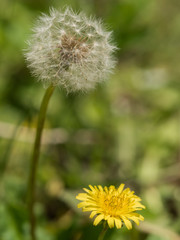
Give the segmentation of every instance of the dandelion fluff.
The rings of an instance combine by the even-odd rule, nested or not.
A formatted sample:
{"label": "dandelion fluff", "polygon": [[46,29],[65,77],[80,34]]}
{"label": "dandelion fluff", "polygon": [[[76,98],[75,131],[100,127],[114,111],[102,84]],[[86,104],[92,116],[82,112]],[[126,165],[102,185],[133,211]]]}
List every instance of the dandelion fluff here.
{"label": "dandelion fluff", "polygon": [[28,42],[28,46],[25,54],[28,65],[32,71],[33,74],[46,86],[52,85],[56,86],[64,87],[68,92],[83,91],[94,88],[96,84],[105,80],[109,75],[115,64],[113,57],[113,53],[116,48],[111,42],[111,32],[105,31],[102,26],[101,22],[95,20],[91,18],[87,18],[83,13],[76,14],[70,8],[66,8],[63,13],[51,8],[49,16],[44,14],[38,19],[34,28],[32,36]]}

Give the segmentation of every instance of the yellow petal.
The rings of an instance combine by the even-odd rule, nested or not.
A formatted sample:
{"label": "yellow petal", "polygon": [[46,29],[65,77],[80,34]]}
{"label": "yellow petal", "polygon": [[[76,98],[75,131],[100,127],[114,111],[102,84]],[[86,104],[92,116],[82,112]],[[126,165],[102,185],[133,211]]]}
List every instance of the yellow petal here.
{"label": "yellow petal", "polygon": [[122,216],[121,217],[129,231],[132,227],[132,222],[131,224],[130,219],[129,221],[126,217]]}
{"label": "yellow petal", "polygon": [[136,204],[135,202],[135,207],[137,208],[141,208],[139,210],[147,208],[145,206],[138,202]]}
{"label": "yellow petal", "polygon": [[92,185],[89,185],[89,188],[93,191],[91,192],[95,192],[96,191]]}
{"label": "yellow petal", "polygon": [[139,215],[139,220],[144,221],[144,217],[141,215]]}
{"label": "yellow petal", "polygon": [[135,217],[142,221],[144,221],[144,217],[141,215],[137,213],[131,213],[127,215],[128,218]]}
{"label": "yellow petal", "polygon": [[104,190],[107,194],[108,193],[108,189],[105,185]]}
{"label": "yellow petal", "polygon": [[118,189],[118,193],[120,194],[122,192],[125,185],[126,184],[121,184]]}
{"label": "yellow petal", "polygon": [[115,218],[115,224],[118,230],[119,229],[122,227],[122,221],[119,219]]}
{"label": "yellow petal", "polygon": [[93,224],[96,226],[103,218],[104,220],[104,215],[103,214],[99,214],[95,219]]}
{"label": "yellow petal", "polygon": [[83,210],[83,212],[96,211],[98,209],[95,207],[85,207],[81,210]]}
{"label": "yellow petal", "polygon": [[139,221],[138,218],[132,216],[128,218],[132,220],[138,225],[139,225]]}
{"label": "yellow petal", "polygon": [[131,192],[130,188],[126,188],[124,191],[124,193],[128,194],[129,193]]}
{"label": "yellow petal", "polygon": [[90,215],[90,218],[93,218],[97,213],[97,211],[92,211]]}
{"label": "yellow petal", "polygon": [[97,192],[98,190],[97,186],[94,186],[94,188]]}
{"label": "yellow petal", "polygon": [[88,193],[92,193],[91,192],[89,189],[85,188],[82,189]]}
{"label": "yellow petal", "polygon": [[110,193],[111,192],[115,190],[115,186],[111,185],[109,188]]}
{"label": "yellow petal", "polygon": [[112,228],[114,227],[114,218],[111,217],[110,216],[107,220],[109,227]]}
{"label": "yellow petal", "polygon": [[76,199],[81,200],[86,200],[88,196],[86,193],[81,193],[77,195],[76,198]]}
{"label": "yellow petal", "polygon": [[101,185],[98,185],[99,190],[102,191],[103,191],[103,189]]}
{"label": "yellow petal", "polygon": [[86,202],[82,202],[78,204],[77,207],[79,208],[83,207],[82,208],[88,205],[87,204]]}

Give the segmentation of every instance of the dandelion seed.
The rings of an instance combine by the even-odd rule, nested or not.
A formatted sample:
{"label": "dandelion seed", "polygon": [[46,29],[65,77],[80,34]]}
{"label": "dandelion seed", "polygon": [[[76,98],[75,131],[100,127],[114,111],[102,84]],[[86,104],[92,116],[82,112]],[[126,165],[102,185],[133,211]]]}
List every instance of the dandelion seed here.
{"label": "dandelion seed", "polygon": [[91,211],[90,218],[96,217],[93,224],[96,226],[103,220],[107,221],[109,228],[117,227],[119,230],[123,225],[123,221],[128,229],[132,228],[131,220],[135,222],[139,226],[139,221],[143,221],[144,219],[142,215],[135,212],[142,209],[146,207],[140,203],[141,199],[138,196],[134,195],[134,191],[132,191],[128,188],[124,189],[124,184],[121,184],[117,189],[113,186],[107,187],[103,187],[99,185],[94,187],[90,185],[89,186],[90,189],[83,188],[86,193],[80,193],[75,198],[83,202],[78,204],[78,208],[82,208],[83,211]]}
{"label": "dandelion seed", "polygon": [[78,90],[85,91],[94,88],[96,84],[105,80],[109,75],[115,64],[112,54],[116,48],[111,42],[111,33],[105,30],[100,22],[95,20],[89,19],[82,13],[76,14],[69,7],[63,13],[51,8],[50,15],[43,14],[38,20],[34,29],[34,32],[30,40],[25,54],[28,65],[32,71],[33,74],[46,86],[53,85],[63,87],[69,92],[78,91]]}

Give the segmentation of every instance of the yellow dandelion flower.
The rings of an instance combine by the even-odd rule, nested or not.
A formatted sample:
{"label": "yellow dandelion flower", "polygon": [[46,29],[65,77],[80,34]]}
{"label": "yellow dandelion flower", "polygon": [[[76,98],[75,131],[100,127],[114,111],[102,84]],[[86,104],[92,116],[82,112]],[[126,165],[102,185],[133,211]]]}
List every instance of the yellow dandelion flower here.
{"label": "yellow dandelion flower", "polygon": [[136,212],[137,210],[141,210],[146,207],[140,203],[141,198],[135,195],[133,190],[132,192],[129,188],[124,189],[124,184],[121,184],[117,189],[113,186],[107,187],[103,187],[99,185],[94,187],[90,185],[89,186],[90,189],[83,188],[86,193],[79,193],[75,198],[83,202],[78,204],[78,208],[82,208],[83,211],[91,211],[90,218],[96,217],[93,224],[96,226],[98,224],[103,220],[107,221],[108,226],[112,229],[115,225],[119,230],[124,223],[128,229],[132,228],[131,220],[135,222],[139,226],[139,220],[143,221],[144,217]]}

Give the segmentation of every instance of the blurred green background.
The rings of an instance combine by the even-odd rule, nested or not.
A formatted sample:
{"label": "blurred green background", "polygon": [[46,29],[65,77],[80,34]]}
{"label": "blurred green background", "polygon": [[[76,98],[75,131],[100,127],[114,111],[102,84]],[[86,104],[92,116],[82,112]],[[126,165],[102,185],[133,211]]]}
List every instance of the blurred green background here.
{"label": "blurred green background", "polygon": [[106,25],[113,31],[114,41],[119,49],[116,53],[117,66],[109,81],[87,94],[66,94],[64,90],[56,88],[49,105],[38,172],[36,213],[38,224],[37,232],[39,240],[88,240],[96,239],[102,226],[94,227],[86,214],[78,210],[76,206],[78,202],[75,198],[76,194],[90,184],[117,185],[124,183],[141,196],[148,209],[141,211],[146,220],[130,232],[126,228],[109,230],[105,239],[114,240],[180,240],[180,165],[180,70],[179,66],[180,58],[180,0],[172,0],[65,0],[1,0],[0,5],[0,217],[0,240],[29,240],[29,228],[26,204],[27,184],[32,147],[39,106],[45,90],[31,75],[24,60],[23,51],[36,18],[42,12],[48,13],[50,7],[61,8],[66,5],[70,6],[75,10],[81,10],[90,15],[102,18]]}

